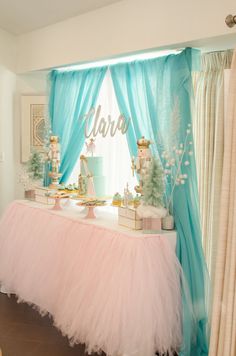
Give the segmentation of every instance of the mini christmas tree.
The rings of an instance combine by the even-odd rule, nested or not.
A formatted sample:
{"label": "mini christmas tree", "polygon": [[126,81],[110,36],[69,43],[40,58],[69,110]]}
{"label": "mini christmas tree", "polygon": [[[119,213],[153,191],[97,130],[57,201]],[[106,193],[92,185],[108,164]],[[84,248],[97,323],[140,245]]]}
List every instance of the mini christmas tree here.
{"label": "mini christmas tree", "polygon": [[29,161],[28,162],[28,170],[32,179],[35,180],[39,180],[43,178],[43,161],[42,156],[38,151],[34,151],[31,155],[31,157]]}
{"label": "mini christmas tree", "polygon": [[163,170],[158,160],[159,159],[153,159],[151,166],[144,183],[143,190],[143,200],[145,204],[150,206],[157,207],[162,207],[163,205],[163,198],[165,185],[164,184],[164,179]]}

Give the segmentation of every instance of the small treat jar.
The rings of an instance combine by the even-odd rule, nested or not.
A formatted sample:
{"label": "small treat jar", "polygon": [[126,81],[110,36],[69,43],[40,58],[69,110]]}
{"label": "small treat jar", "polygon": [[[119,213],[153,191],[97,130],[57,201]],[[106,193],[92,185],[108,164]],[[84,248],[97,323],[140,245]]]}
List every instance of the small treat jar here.
{"label": "small treat jar", "polygon": [[134,208],[138,208],[138,207],[141,203],[141,196],[138,194],[137,193],[133,201]]}
{"label": "small treat jar", "polygon": [[172,215],[168,214],[166,217],[162,218],[162,229],[165,230],[174,230],[174,217]]}
{"label": "small treat jar", "polygon": [[129,192],[127,197],[128,201],[128,206],[133,206],[134,200],[133,194],[130,192]]}

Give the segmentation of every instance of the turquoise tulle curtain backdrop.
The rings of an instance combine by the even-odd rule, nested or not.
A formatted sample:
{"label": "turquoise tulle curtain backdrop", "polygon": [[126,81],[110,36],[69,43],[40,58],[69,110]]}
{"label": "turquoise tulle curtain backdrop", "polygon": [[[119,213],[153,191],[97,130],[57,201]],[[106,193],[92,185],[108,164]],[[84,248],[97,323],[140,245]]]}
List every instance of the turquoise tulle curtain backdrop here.
{"label": "turquoise tulle curtain backdrop", "polygon": [[[154,59],[115,65],[110,68],[113,82],[120,110],[126,117],[133,120],[127,134],[128,145],[132,156],[137,154],[136,140],[144,135],[154,141],[153,151],[158,153],[162,161],[163,152],[173,150],[174,145],[185,141],[187,129],[189,131],[188,140],[192,141],[191,124],[192,79],[191,72],[194,66],[198,66],[199,52],[188,48],[180,53]],[[183,305],[183,343],[180,355],[185,356],[197,356],[208,355],[208,341],[207,332],[208,322],[206,296],[208,285],[208,274],[201,244],[201,235],[199,219],[197,182],[194,153],[188,159],[190,164],[182,169],[182,174],[189,176],[185,184],[176,187],[173,200],[173,212],[178,235],[176,251],[184,272],[186,283],[189,289],[189,296],[183,291],[182,301]],[[189,304],[189,297],[192,303]]]}
{"label": "turquoise tulle curtain backdrop", "polygon": [[66,183],[76,163],[85,141],[84,130],[85,122],[84,115],[89,113],[90,109],[95,107],[97,99],[107,68],[108,67],[102,67],[80,71],[52,71],[49,78],[50,82],[49,112],[51,123],[51,128],[53,135],[58,135],[60,139],[61,149],[61,164],[60,171],[62,175],[61,181]]}
{"label": "turquoise tulle curtain backdrop", "polygon": [[[127,132],[127,140],[131,156],[137,156],[137,139],[144,135],[153,141],[152,149],[154,154],[159,156],[164,165],[163,152],[174,150],[176,145],[183,144],[186,139],[186,132],[189,131],[188,140],[192,145],[191,154],[186,158],[188,165],[181,167],[181,173],[187,177],[185,184],[177,186],[174,192],[172,211],[174,215],[177,232],[177,241],[176,252],[183,269],[185,281],[188,291],[182,287],[183,321],[183,342],[180,356],[208,356],[208,321],[206,296],[208,287],[208,274],[202,249],[198,202],[197,179],[191,129],[192,85],[192,70],[198,66],[199,52],[188,48],[177,54],[141,61],[114,65],[110,67],[114,87],[120,111],[127,119],[131,118],[131,123]],[[49,110],[53,135],[60,136],[61,146],[61,171],[63,175],[61,181],[66,182],[69,177],[82,149],[85,140],[84,131],[85,122],[82,118],[91,108],[95,107],[99,91],[108,67],[103,67],[80,71],[53,71],[50,75],[50,81],[51,87],[49,105]],[[167,195],[171,192],[167,188]]]}

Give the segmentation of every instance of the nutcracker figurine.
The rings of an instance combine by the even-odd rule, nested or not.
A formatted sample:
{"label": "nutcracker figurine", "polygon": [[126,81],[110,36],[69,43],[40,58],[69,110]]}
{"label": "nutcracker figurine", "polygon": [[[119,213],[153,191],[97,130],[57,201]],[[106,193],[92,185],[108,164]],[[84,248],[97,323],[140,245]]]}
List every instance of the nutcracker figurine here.
{"label": "nutcracker figurine", "polygon": [[143,186],[145,178],[146,175],[150,166],[152,159],[151,151],[149,147],[152,141],[145,139],[144,135],[142,138],[137,141],[138,151],[138,155],[135,159],[135,157],[132,158],[132,166],[131,166],[133,174],[133,176],[135,171],[136,171],[139,177],[139,185],[135,187],[135,191],[142,194],[143,190]]}
{"label": "nutcracker figurine", "polygon": [[57,136],[51,136],[50,139],[50,144],[49,148],[48,159],[51,163],[51,170],[49,173],[49,175],[52,179],[52,184],[49,186],[52,188],[57,188],[57,187],[59,183],[59,178],[63,175],[59,172],[60,166],[60,152],[59,137]]}

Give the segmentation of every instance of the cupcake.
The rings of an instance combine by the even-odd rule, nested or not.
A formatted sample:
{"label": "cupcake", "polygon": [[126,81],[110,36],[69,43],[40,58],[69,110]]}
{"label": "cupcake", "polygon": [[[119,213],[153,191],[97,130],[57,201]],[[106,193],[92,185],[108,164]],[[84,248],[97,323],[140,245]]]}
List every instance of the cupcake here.
{"label": "cupcake", "polygon": [[66,186],[66,190],[70,192],[71,192],[75,189],[73,189],[73,185],[72,184],[68,184],[70,185]]}
{"label": "cupcake", "polygon": [[79,188],[75,185],[77,184],[68,184],[70,185],[66,186],[65,190],[70,193],[77,193],[78,189]]}
{"label": "cupcake", "polygon": [[58,185],[58,190],[60,191],[64,191],[65,189],[65,185],[66,184],[62,183]]}
{"label": "cupcake", "polygon": [[121,206],[122,204],[122,199],[121,195],[117,192],[113,197],[112,205],[115,206]]}

